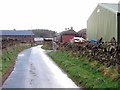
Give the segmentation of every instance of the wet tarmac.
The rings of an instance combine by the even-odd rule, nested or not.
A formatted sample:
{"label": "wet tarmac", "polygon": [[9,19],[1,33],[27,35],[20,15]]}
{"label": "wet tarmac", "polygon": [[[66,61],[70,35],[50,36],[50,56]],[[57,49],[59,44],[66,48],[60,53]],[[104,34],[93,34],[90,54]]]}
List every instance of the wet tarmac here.
{"label": "wet tarmac", "polygon": [[12,72],[8,78],[4,83],[2,88],[78,88],[72,80],[63,72],[62,71],[46,54],[45,50],[41,49],[41,46],[36,46],[29,49],[25,50],[19,54],[18,55],[15,66],[14,70]]}

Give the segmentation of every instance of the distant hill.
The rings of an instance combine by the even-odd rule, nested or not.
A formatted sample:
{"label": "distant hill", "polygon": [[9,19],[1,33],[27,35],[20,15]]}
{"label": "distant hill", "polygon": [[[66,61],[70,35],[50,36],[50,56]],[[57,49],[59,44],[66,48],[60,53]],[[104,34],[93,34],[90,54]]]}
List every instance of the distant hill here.
{"label": "distant hill", "polygon": [[40,37],[47,38],[51,38],[55,36],[56,32],[51,30],[43,29],[35,29],[31,31],[35,34],[35,37]]}

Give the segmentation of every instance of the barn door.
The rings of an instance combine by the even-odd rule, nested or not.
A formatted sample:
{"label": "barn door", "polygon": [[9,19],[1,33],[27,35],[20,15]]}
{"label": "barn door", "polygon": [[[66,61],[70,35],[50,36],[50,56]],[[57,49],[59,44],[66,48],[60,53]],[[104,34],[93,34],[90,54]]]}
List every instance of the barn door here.
{"label": "barn door", "polygon": [[119,45],[120,43],[120,13],[118,13],[117,17],[118,15],[118,36],[117,34],[118,40]]}

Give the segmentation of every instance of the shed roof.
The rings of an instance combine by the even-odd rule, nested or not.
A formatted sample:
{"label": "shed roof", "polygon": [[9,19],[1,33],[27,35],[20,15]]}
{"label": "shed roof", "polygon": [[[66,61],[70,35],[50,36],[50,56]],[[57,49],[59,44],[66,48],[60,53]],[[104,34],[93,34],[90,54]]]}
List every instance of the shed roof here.
{"label": "shed roof", "polygon": [[100,3],[99,5],[115,13],[118,12],[120,13],[120,4],[107,3]]}
{"label": "shed roof", "polygon": [[7,35],[8,35],[12,36],[10,35],[15,36],[17,35],[18,36],[25,36],[23,35],[27,36],[34,35],[32,31],[28,30],[0,30],[0,35],[4,36]]}

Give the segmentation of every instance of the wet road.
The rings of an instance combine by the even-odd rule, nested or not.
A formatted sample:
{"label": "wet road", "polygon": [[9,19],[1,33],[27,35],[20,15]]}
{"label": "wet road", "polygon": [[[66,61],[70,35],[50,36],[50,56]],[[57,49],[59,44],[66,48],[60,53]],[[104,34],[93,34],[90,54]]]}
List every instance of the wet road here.
{"label": "wet road", "polygon": [[68,78],[66,74],[64,74],[60,68],[46,55],[44,50],[40,48],[42,47],[41,46],[38,46],[25,50],[19,54],[18,55],[16,62],[15,67],[13,71],[5,82],[4,81],[3,88],[78,88],[72,80]]}

